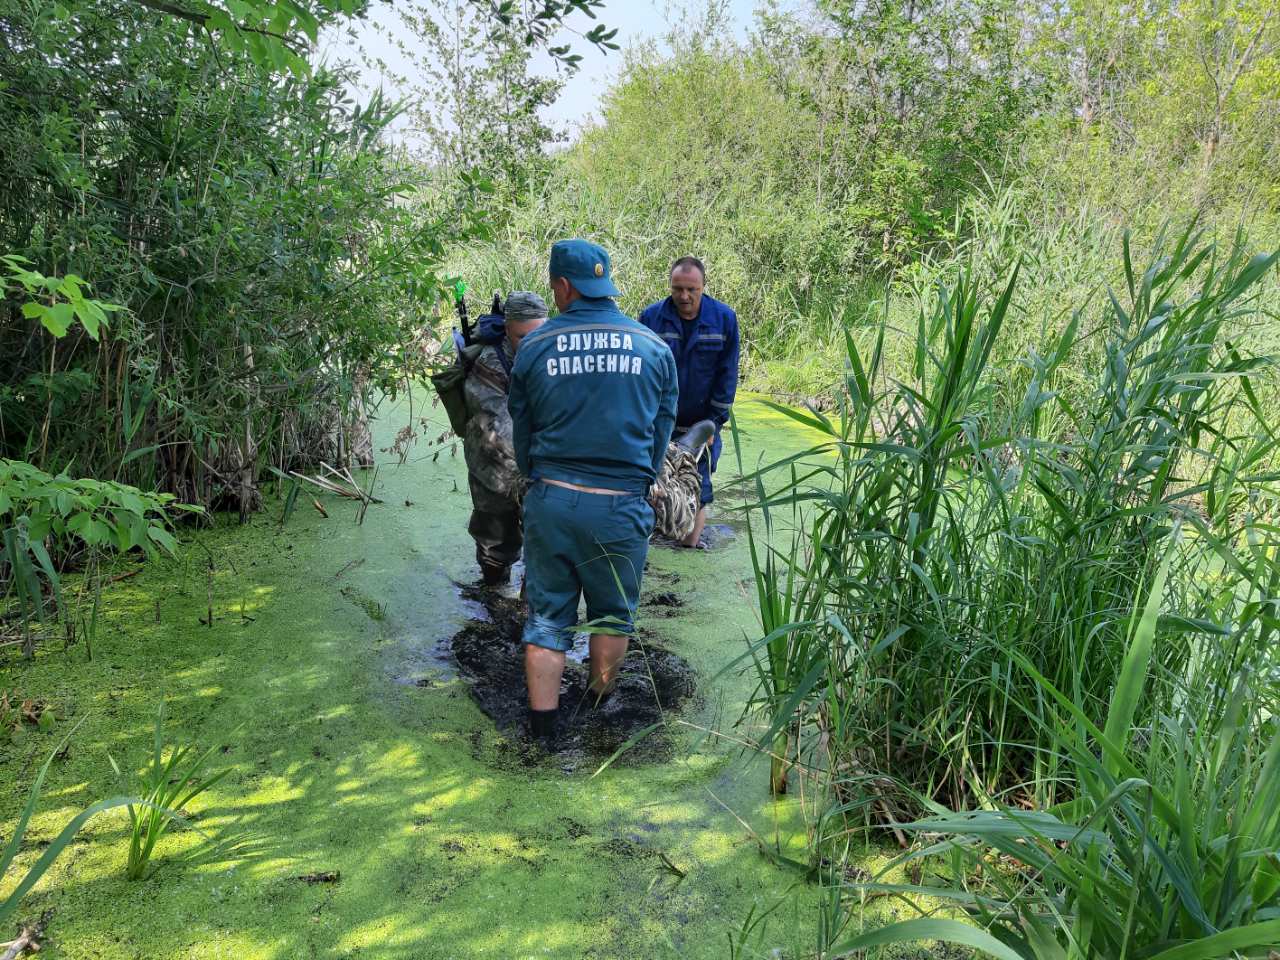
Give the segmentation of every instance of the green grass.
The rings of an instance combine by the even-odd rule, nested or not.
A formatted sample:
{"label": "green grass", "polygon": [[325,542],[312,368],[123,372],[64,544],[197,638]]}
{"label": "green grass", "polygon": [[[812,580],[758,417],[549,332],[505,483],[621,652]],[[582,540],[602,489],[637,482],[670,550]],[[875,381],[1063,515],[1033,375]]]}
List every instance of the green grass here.
{"label": "green grass", "polygon": [[[1102,730],[1029,663],[1019,664],[1061,708],[1064,722],[1047,732],[1076,789],[1072,800],[1043,812],[1012,809],[936,815],[906,827],[915,835],[944,838],[903,859],[950,854],[963,881],[946,887],[874,883],[849,885],[862,894],[930,896],[961,904],[988,933],[987,952],[1014,960],[1052,960],[1065,956],[1096,957],[1152,956],[1166,960],[1213,960],[1222,956],[1269,957],[1280,936],[1280,731],[1275,669],[1229,677],[1208,659],[1172,684],[1176,695],[1150,726],[1134,731],[1133,721],[1151,665],[1176,540],[1167,552],[1141,606],[1135,602],[1128,647]],[[910,942],[942,935],[923,917],[876,931],[879,943]],[[867,942],[856,937],[847,948]]]}

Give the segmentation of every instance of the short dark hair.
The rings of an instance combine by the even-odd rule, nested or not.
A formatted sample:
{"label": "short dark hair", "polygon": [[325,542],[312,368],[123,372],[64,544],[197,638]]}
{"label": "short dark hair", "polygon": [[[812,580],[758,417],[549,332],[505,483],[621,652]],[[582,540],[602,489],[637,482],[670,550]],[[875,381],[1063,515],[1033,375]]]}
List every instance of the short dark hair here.
{"label": "short dark hair", "polygon": [[669,275],[674,274],[677,270],[690,268],[695,269],[699,272],[704,283],[706,279],[706,270],[702,261],[696,257],[690,256],[683,256],[674,261],[669,271]]}

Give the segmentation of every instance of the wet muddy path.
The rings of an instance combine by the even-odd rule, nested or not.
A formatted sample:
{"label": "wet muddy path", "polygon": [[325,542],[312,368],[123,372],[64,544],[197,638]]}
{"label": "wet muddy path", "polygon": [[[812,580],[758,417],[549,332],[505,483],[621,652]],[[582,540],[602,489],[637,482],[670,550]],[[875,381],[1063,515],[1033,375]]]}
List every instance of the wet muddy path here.
{"label": "wet muddy path", "polygon": [[[624,664],[621,689],[602,711],[583,703],[554,756],[531,756],[519,729],[525,712],[517,601],[470,587],[478,575],[466,526],[469,504],[461,455],[421,442],[404,460],[379,452],[378,504],[357,524],[358,505],[320,492],[326,516],[301,502],[286,523],[277,498],[245,527],[225,517],[190,541],[177,559],[150,564],[107,589],[91,660],[82,646],[42,651],[33,664],[0,664],[0,685],[54,704],[59,723],[0,746],[0,781],[22,785],[73,722],[81,725],[53,768],[18,867],[28,864],[78,811],[121,788],[110,761],[139,770],[150,755],[157,706],[166,703],[168,743],[215,747],[212,763],[230,773],[190,806],[203,829],[235,828],[261,843],[256,858],[191,866],[178,861],[200,841],[194,830],[174,830],[156,851],[166,868],[142,885],[123,880],[124,820],[107,814],[92,821],[28,899],[32,917],[51,910],[50,942],[40,956],[60,959],[206,960],[545,958],[721,957],[747,917],[771,910],[758,954],[794,957],[812,939],[814,897],[757,845],[803,857],[804,825],[794,804],[769,801],[766,764],[740,746],[752,729],[734,726],[755,685],[749,671],[727,670],[754,629],[749,557],[732,513],[733,446],[720,462],[725,500],[717,503],[706,550],[654,548],[646,570],[637,641]],[[747,462],[794,452],[801,443],[781,418],[744,404],[741,419]],[[404,402],[381,412],[374,441],[387,449],[410,414]],[[567,669],[562,711],[569,716],[583,695],[582,649]],[[0,837],[20,813],[21,790],[0,790]],[[650,733],[601,771],[621,746],[648,729]]]}
{"label": "wet muddy path", "polygon": [[[599,763],[614,756],[628,741],[634,741],[617,761],[626,764],[661,761],[671,756],[673,744],[665,725],[696,693],[696,673],[687,661],[657,639],[652,630],[641,628],[631,643],[613,694],[599,707],[587,693],[588,665],[587,634],[576,634],[574,648],[569,652],[561,688],[561,724],[554,762],[567,772],[578,769],[585,761]],[[443,661],[455,664],[478,708],[513,740],[507,751],[530,764],[543,760],[542,752],[527,742],[525,724],[525,685],[520,637],[525,617],[524,605],[519,598],[473,584],[459,589],[472,615],[459,632],[439,645],[435,653]],[[684,604],[674,592],[642,595],[640,619],[645,620],[652,609],[677,610]]]}

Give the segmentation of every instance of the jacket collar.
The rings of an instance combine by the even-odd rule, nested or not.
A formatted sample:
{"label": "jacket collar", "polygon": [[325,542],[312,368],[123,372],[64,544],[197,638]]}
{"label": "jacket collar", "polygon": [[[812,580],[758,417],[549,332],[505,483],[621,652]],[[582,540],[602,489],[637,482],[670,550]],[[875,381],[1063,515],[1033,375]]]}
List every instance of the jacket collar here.
{"label": "jacket collar", "polygon": [[601,312],[612,314],[621,315],[621,311],[614,300],[610,298],[587,298],[579,297],[567,306],[558,316],[564,317],[579,312]]}

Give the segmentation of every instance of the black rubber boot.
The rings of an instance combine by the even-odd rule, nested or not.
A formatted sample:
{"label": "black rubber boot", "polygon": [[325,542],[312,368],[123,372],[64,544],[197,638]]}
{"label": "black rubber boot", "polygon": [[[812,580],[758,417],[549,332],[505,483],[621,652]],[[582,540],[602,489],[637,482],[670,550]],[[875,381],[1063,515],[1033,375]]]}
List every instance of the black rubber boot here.
{"label": "black rubber boot", "polygon": [[499,566],[482,564],[481,568],[483,584],[488,587],[499,587],[508,584],[510,580],[510,566]]}
{"label": "black rubber boot", "polygon": [[714,422],[710,420],[703,420],[694,424],[676,441],[676,445],[693,454],[695,458],[699,458],[709,442],[714,438],[716,430]]}
{"label": "black rubber boot", "polygon": [[555,751],[557,747],[557,737],[556,730],[558,714],[558,707],[548,710],[538,710],[530,709],[528,713],[530,734],[534,742],[550,753]]}

